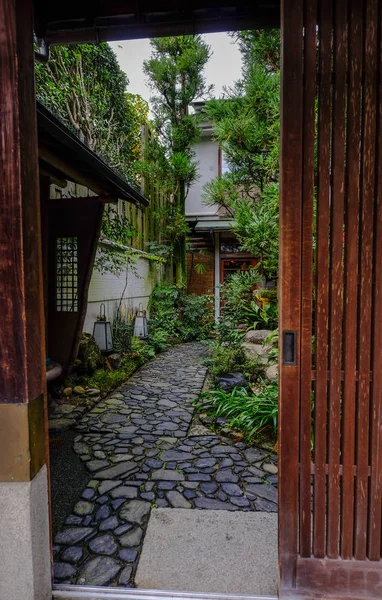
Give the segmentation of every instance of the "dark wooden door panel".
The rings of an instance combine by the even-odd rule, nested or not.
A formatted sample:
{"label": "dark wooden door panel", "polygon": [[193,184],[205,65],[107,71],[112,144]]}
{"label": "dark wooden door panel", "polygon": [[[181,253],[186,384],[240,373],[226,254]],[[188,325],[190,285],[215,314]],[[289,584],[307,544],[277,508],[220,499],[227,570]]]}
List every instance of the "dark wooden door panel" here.
{"label": "dark wooden door panel", "polygon": [[382,597],[381,527],[382,493],[382,231],[381,63],[381,2],[376,0],[285,0],[282,4],[282,87],[280,312],[280,329],[296,331],[297,346],[296,365],[283,364],[283,347],[280,356],[280,525],[280,598],[375,599]]}

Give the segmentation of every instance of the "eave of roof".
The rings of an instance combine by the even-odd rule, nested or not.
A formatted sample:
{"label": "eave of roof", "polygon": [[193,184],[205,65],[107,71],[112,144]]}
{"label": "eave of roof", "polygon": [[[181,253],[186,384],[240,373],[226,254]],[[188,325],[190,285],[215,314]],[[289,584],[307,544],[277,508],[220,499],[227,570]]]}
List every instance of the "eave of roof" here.
{"label": "eave of roof", "polygon": [[77,0],[69,0],[64,3],[56,3],[46,0],[34,0],[35,26],[37,35],[46,39],[50,44],[87,43],[117,40],[226,31],[236,31],[242,29],[267,28],[279,27],[280,19],[280,0],[195,0],[187,6],[170,0],[142,0],[138,3],[131,0],[104,0],[91,4]]}
{"label": "eave of roof", "polygon": [[123,199],[142,206],[148,206],[150,201],[108,165],[94,152],[87,147],[80,139],[45,107],[41,103],[37,102],[37,116],[39,143],[44,144],[49,144],[53,150],[57,154],[69,163],[75,161],[76,168],[84,173],[84,175],[98,182],[99,186],[103,193],[111,197]]}

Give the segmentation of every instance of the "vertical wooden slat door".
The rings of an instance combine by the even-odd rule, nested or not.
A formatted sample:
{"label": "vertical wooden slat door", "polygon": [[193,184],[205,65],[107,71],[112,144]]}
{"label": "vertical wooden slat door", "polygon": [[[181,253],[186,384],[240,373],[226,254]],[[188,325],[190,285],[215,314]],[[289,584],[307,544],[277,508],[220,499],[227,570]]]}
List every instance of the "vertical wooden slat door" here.
{"label": "vertical wooden slat door", "polygon": [[280,598],[382,599],[381,525],[382,499],[382,111],[380,106],[382,99],[382,4],[381,0],[282,0],[282,49],[280,248],[280,408],[279,431],[280,474],[279,531]]}

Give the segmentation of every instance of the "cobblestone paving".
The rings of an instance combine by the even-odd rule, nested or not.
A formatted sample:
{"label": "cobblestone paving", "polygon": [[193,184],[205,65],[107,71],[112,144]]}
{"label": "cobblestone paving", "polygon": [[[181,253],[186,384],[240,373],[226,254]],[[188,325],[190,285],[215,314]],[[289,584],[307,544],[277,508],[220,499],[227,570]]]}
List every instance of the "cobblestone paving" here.
{"label": "cobblestone paving", "polygon": [[255,447],[248,448],[241,442],[236,443],[217,435],[187,436],[193,413],[192,401],[201,391],[206,373],[202,363],[206,348],[201,344],[192,343],[179,346],[157,357],[139,371],[115,393],[97,404],[77,425],[79,433],[74,442],[74,450],[81,458],[93,477],[67,519],[64,527],[56,536],[54,542],[54,576],[56,582],[99,586],[103,585],[134,586],[134,577],[151,509],[161,507],[255,511],[277,511],[277,458]]}

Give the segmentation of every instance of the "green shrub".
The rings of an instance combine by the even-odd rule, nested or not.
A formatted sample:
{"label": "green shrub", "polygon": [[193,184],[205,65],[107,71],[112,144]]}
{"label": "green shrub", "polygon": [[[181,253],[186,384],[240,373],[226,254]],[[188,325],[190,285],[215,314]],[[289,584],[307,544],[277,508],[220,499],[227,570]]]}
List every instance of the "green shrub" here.
{"label": "green shrub", "polygon": [[278,328],[278,310],[276,305],[265,305],[264,309],[258,305],[256,301],[251,301],[249,305],[244,310],[245,318],[251,329],[270,329],[272,330]]}
{"label": "green shrub", "polygon": [[183,294],[180,299],[181,318],[180,335],[183,341],[202,340],[210,337],[214,326],[213,304],[212,297],[208,295]]}
{"label": "green shrub", "polygon": [[120,312],[117,310],[114,316],[112,321],[112,325],[113,345],[115,350],[121,353],[130,352],[132,340],[133,338],[134,326],[133,322],[121,316]]}
{"label": "green shrub", "polygon": [[264,374],[264,366],[259,359],[248,359],[245,354],[244,349],[239,345],[221,345],[213,342],[210,346],[211,352],[209,357],[205,360],[205,364],[208,368],[211,375],[215,378],[228,373],[237,372],[244,373],[250,381],[255,381]]}
{"label": "green shrub", "polygon": [[256,268],[245,271],[239,271],[231,275],[221,287],[221,297],[223,301],[223,316],[231,318],[238,324],[245,321],[245,314],[244,310],[248,305],[252,298],[252,294],[253,288],[261,283],[262,279]]}
{"label": "green shrub", "polygon": [[164,350],[173,344],[180,341],[188,341],[204,339],[210,335],[213,325],[213,317],[211,297],[206,295],[198,296],[193,294],[187,295],[182,288],[175,286],[158,285],[153,291],[150,299],[149,306],[150,317],[149,322],[149,341],[159,351]]}
{"label": "green shrub", "polygon": [[84,384],[90,387],[94,387],[98,389],[102,392],[106,393],[110,391],[128,379],[128,378],[135,368],[129,372],[122,369],[117,370],[113,371],[102,369],[98,369],[88,378],[82,380]]}
{"label": "green shrub", "polygon": [[198,412],[205,412],[214,418],[215,422],[220,417],[224,417],[229,425],[236,431],[240,431],[249,442],[255,437],[262,433],[270,436],[272,440],[276,441],[277,435],[278,399],[278,388],[277,384],[266,385],[262,384],[255,394],[250,394],[246,388],[234,388],[232,392],[228,393],[221,390],[214,390],[203,393],[195,402]]}

